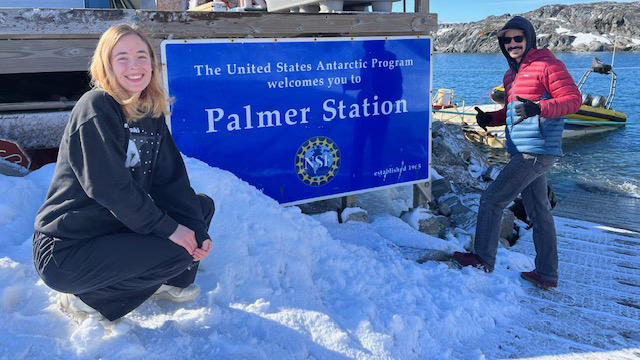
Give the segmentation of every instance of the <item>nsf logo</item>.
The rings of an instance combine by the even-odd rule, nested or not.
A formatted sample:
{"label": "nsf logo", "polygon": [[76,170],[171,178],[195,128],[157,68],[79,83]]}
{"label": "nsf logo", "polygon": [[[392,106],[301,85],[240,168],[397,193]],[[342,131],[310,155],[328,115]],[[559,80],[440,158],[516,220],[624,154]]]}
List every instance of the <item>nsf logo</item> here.
{"label": "nsf logo", "polygon": [[326,184],[334,178],[340,167],[340,151],[336,144],[330,139],[326,137],[319,136],[310,139],[303,143],[296,153],[295,164],[296,172],[301,181],[306,184],[312,186],[321,186]]}

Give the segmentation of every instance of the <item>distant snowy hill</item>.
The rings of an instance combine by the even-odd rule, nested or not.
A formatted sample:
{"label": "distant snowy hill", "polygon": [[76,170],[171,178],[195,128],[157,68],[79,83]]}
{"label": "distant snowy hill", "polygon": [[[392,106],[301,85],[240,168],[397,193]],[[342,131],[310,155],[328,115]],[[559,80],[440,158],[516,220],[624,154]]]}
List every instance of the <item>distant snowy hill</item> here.
{"label": "distant snowy hill", "polygon": [[536,30],[539,48],[548,48],[555,51],[611,51],[615,45],[617,51],[640,51],[640,2],[625,3],[609,2],[569,5],[550,5],[522,14],[505,14],[498,16],[490,16],[479,22],[439,24],[438,30],[434,35],[435,52],[473,52],[488,53],[499,52],[498,44],[495,37],[498,30],[514,15],[521,15],[532,22]]}

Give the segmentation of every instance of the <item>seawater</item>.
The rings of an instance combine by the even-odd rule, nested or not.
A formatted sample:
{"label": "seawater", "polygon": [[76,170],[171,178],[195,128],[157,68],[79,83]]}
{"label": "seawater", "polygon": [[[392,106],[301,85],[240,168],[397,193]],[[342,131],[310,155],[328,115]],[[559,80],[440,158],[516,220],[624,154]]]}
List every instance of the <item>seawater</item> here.
{"label": "seawater", "polygon": [[[563,139],[563,149],[565,156],[560,158],[549,174],[548,179],[560,197],[580,188],[588,187],[640,198],[640,53],[621,52],[569,53],[553,53],[564,62],[571,75],[577,83],[585,71],[591,67],[592,58],[596,57],[608,64],[612,63],[613,55],[613,70],[617,75],[617,87],[612,109],[626,113],[628,125],[612,131],[582,136],[575,138]],[[492,103],[488,96],[492,88],[502,83],[503,76],[508,67],[503,54],[477,54],[448,53],[433,55],[433,91],[442,88],[453,89],[456,102],[460,105],[463,98],[466,106]],[[607,96],[612,76],[592,73],[581,90],[589,94]],[[504,151],[481,146],[483,150],[496,160],[505,161],[507,157]]]}

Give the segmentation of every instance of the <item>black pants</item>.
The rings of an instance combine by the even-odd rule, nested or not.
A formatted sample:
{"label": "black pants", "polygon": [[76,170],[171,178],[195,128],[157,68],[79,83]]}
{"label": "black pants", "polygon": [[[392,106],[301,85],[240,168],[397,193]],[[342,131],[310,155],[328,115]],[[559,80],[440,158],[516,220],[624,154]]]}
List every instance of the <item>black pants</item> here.
{"label": "black pants", "polygon": [[[48,286],[57,291],[75,294],[84,302],[112,321],[125,315],[139,306],[147,299],[163,284],[181,287],[186,287],[194,282],[199,262],[194,262],[192,256],[182,247],[169,240],[151,234],[145,235],[129,232],[111,234],[75,242],[70,246],[57,246],[68,243],[37,232],[34,236],[34,262],[39,275]],[[207,229],[215,212],[214,201],[206,195],[198,194]]]}

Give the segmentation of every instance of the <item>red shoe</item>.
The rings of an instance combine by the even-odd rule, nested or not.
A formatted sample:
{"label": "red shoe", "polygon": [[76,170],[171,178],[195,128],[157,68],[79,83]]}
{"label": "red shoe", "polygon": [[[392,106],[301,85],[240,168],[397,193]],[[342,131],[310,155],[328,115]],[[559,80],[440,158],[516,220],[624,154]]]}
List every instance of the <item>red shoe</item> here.
{"label": "red shoe", "polygon": [[521,278],[530,282],[536,285],[545,290],[549,290],[557,287],[557,281],[547,281],[543,280],[537,272],[535,270],[528,272],[521,272]]}
{"label": "red shoe", "polygon": [[482,270],[487,273],[492,273],[493,269],[486,266],[482,262],[475,254],[471,253],[454,252],[451,258],[453,262],[459,264],[457,265],[461,267],[471,266]]}

